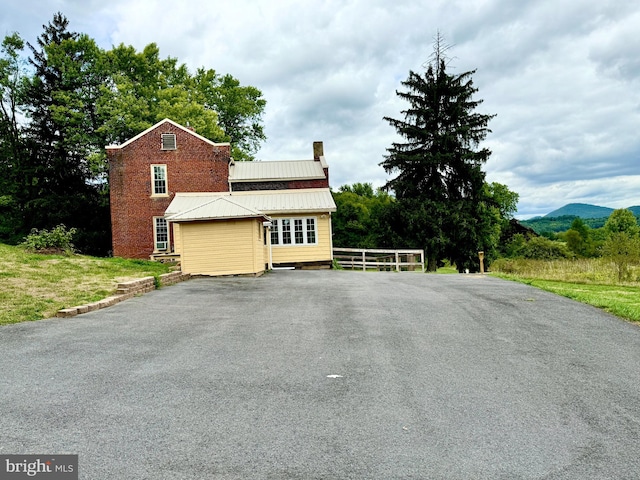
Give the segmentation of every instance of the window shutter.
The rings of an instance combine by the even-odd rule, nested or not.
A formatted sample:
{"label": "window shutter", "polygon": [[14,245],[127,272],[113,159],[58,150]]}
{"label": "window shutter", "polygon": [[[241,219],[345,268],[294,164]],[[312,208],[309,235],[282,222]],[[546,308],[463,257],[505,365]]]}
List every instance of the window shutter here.
{"label": "window shutter", "polygon": [[174,134],[162,134],[161,139],[162,137],[162,150],[174,150],[177,148],[176,143],[176,135]]}

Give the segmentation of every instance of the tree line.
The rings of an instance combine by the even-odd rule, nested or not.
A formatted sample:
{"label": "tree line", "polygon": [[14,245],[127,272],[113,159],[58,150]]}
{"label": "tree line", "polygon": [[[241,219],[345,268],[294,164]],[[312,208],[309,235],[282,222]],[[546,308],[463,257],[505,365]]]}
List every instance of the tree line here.
{"label": "tree line", "polygon": [[[68,19],[58,12],[33,45],[15,33],[4,37],[0,59],[0,242],[17,243],[33,228],[53,228],[61,223],[77,230],[75,245],[84,253],[105,255],[110,247],[108,172],[104,145],[122,143],[165,117],[193,127],[202,135],[214,141],[230,141],[235,160],[251,160],[264,138],[262,116],[266,103],[257,87],[242,86],[236,78],[203,68],[191,72],[175,58],[162,58],[156,44],[147,45],[141,52],[122,44],[105,51],[87,35],[68,30]],[[475,112],[482,102],[474,97],[477,92],[472,79],[475,70],[451,75],[447,70],[446,47],[437,35],[431,59],[422,73],[410,72],[397,95],[409,104],[399,119],[385,117],[401,139],[390,146],[380,165],[391,177],[380,191],[365,183],[341,187],[334,195],[338,208],[334,218],[334,246],[363,247],[418,248],[425,250],[429,271],[446,260],[462,269],[478,270],[478,251],[484,251],[487,262],[497,257],[512,231],[518,196],[505,185],[487,182],[483,167],[492,152],[482,146],[492,115]]]}
{"label": "tree line", "polygon": [[123,142],[165,118],[194,127],[199,134],[213,141],[232,143],[232,155],[235,160],[251,160],[265,137],[262,118],[266,103],[259,88],[241,85],[238,79],[203,67],[191,72],[175,58],[162,58],[156,44],[149,44],[141,52],[123,43],[108,50],[102,49],[86,34],[70,31],[68,18],[57,12],[34,43],[25,42],[17,32],[4,37],[0,52],[0,242],[18,243],[33,229],[53,228],[61,223],[77,230],[75,244],[84,253],[106,255],[111,247],[108,190],[108,168],[104,146]]}

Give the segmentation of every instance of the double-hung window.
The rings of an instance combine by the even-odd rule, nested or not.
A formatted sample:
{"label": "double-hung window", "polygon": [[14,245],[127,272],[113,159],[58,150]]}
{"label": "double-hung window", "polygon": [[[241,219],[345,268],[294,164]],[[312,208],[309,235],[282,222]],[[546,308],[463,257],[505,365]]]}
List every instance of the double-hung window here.
{"label": "double-hung window", "polygon": [[154,217],[154,251],[163,251],[168,249],[168,225],[166,219],[162,217]]}
{"label": "double-hung window", "polygon": [[152,194],[152,195],[161,196],[168,195],[167,174],[167,165],[151,165]]}
{"label": "double-hung window", "polygon": [[317,244],[317,222],[315,217],[310,217],[306,218],[281,218],[272,220],[271,235],[271,245],[313,245]]}
{"label": "double-hung window", "polygon": [[277,245],[280,243],[279,240],[278,219],[273,219],[272,221],[271,232],[270,231],[271,237],[271,244],[273,245]]}

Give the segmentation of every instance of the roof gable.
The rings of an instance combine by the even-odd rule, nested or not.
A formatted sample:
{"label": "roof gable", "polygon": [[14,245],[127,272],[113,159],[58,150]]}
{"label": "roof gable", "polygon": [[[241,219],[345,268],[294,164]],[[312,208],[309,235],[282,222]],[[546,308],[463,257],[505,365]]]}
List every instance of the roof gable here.
{"label": "roof gable", "polygon": [[[177,193],[165,213],[167,220],[172,221],[187,221],[200,219],[233,218],[216,215],[221,215],[222,204],[215,204],[216,200],[224,199],[253,213],[251,216],[321,212],[336,212],[336,206],[329,188],[318,189],[270,190],[242,192],[200,193]],[[216,210],[207,211],[209,205],[215,205]],[[197,215],[204,215],[198,218],[191,218]],[[207,217],[204,212],[213,214]]]}
{"label": "roof gable", "polygon": [[156,129],[167,123],[209,144],[213,146],[223,146],[230,145],[228,142],[218,143],[212,141],[181,125],[167,118],[164,119],[123,143],[119,145],[110,145],[105,148],[108,149],[121,149],[127,146]]}
{"label": "roof gable", "polygon": [[205,200],[204,202],[189,209],[167,217],[167,220],[174,221],[189,221],[219,219],[249,218],[262,217],[268,218],[265,214],[243,205],[242,205],[227,197],[220,196],[216,198]]}

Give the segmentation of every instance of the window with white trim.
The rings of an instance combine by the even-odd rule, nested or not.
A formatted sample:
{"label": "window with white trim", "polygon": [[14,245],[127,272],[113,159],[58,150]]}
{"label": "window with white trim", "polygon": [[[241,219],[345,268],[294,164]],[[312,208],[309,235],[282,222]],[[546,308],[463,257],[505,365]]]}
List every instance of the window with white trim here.
{"label": "window with white trim", "polygon": [[315,217],[305,217],[301,218],[281,218],[272,220],[271,235],[271,245],[313,245],[317,244],[317,221]]}
{"label": "window with white trim", "polygon": [[167,165],[151,165],[152,192],[152,195],[168,195],[167,174]]}
{"label": "window with white trim", "polygon": [[172,133],[166,133],[161,135],[161,149],[164,150],[176,150],[177,148],[176,135]]}
{"label": "window with white trim", "polygon": [[279,240],[278,220],[273,218],[272,223],[272,224],[270,228],[271,232],[270,231],[271,237],[271,243],[272,245],[276,245],[280,243]]}
{"label": "window with white trim", "polygon": [[154,251],[163,251],[168,249],[168,225],[166,219],[162,217],[154,217]]}

